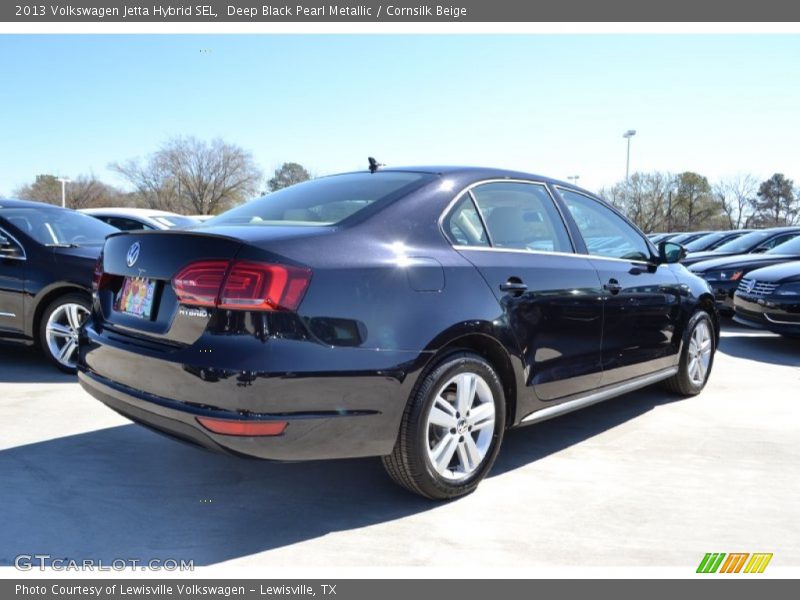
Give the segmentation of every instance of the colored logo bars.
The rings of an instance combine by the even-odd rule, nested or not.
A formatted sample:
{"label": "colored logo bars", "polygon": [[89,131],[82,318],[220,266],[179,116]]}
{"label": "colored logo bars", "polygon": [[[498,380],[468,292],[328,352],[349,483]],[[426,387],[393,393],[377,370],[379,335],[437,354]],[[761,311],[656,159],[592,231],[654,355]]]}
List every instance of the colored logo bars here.
{"label": "colored logo bars", "polygon": [[706,553],[696,570],[697,573],[738,573],[743,571],[745,573],[763,573],[773,556],[773,553]]}

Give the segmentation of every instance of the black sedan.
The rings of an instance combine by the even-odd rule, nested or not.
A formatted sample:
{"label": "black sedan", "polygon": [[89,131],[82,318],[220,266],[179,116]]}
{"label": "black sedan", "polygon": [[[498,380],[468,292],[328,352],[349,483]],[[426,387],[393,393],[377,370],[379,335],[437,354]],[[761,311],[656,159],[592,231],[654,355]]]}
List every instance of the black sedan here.
{"label": "black sedan", "polygon": [[112,234],[108,239],[95,280],[95,301],[80,343],[79,378],[85,390],[124,416],[173,436],[218,451],[277,460],[381,456],[392,479],[410,490],[430,498],[451,498],[471,492],[490,469],[507,428],[535,423],[660,381],[682,396],[700,393],[709,377],[718,338],[718,317],[708,285],[676,263],[683,248],[664,242],[657,250],[636,227],[601,199],[567,184],[524,173],[474,168],[420,168],[334,175],[295,185],[235,208],[194,230]]}
{"label": "black sedan", "polygon": [[751,232],[723,244],[712,250],[688,253],[681,261],[687,267],[703,261],[729,256],[759,253],[765,252],[800,235],[800,227],[775,227]]}
{"label": "black sedan", "polygon": [[728,231],[722,231],[712,232],[702,236],[688,243],[682,243],[688,253],[713,250],[726,243],[734,240],[752,231],[753,230],[732,230]]}
{"label": "black sedan", "polygon": [[75,372],[78,331],[90,310],[93,270],[106,236],[118,230],[89,216],[43,203],[16,200],[0,199],[0,340],[36,344],[54,364],[65,372]]}
{"label": "black sedan", "polygon": [[734,296],[734,320],[742,324],[775,332],[790,337],[800,337],[800,262],[790,262],[751,271],[747,278],[743,278]]}
{"label": "black sedan", "polygon": [[713,260],[708,260],[692,265],[689,270],[706,280],[714,291],[714,295],[720,311],[727,314],[733,314],[733,296],[741,281],[750,271],[772,265],[800,259],[800,237],[796,237],[761,254],[748,254],[724,257]]}

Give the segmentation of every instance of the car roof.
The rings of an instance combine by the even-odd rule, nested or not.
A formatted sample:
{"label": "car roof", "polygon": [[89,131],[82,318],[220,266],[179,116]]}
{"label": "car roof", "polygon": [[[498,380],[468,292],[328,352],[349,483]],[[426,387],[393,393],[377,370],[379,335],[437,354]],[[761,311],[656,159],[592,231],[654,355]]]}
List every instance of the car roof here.
{"label": "car roof", "polygon": [[[582,189],[570,183],[549,177],[528,172],[498,168],[450,165],[437,165],[413,166],[398,167],[381,167],[377,172],[414,172],[441,175],[468,176],[476,179],[487,178],[530,179],[577,189]],[[366,171],[354,171],[353,173]]]}
{"label": "car roof", "polygon": [[107,207],[105,208],[97,208],[81,209],[80,212],[91,215],[131,216],[147,217],[170,216],[183,216],[176,213],[155,209],[138,208],[128,207]]}
{"label": "car roof", "polygon": [[0,209],[5,208],[45,208],[63,210],[62,207],[44,202],[25,200],[0,198]]}

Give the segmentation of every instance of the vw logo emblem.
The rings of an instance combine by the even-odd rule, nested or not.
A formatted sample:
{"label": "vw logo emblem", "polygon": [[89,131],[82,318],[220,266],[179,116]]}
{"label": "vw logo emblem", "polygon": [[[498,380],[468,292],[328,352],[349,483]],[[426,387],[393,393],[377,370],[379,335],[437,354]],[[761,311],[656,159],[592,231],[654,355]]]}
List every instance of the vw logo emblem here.
{"label": "vw logo emblem", "polygon": [[748,293],[753,291],[754,288],[756,284],[756,281],[754,280],[750,280],[752,281],[748,282],[747,291]]}
{"label": "vw logo emblem", "polygon": [[127,253],[126,262],[128,267],[133,267],[137,261],[139,257],[140,251],[140,243],[135,241],[130,247]]}

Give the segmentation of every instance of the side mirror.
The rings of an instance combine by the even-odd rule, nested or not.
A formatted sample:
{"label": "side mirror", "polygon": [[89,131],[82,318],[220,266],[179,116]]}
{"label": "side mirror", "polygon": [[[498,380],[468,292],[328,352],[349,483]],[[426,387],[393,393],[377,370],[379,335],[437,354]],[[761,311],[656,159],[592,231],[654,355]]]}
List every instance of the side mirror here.
{"label": "side mirror", "polygon": [[667,241],[663,241],[658,244],[659,256],[659,263],[664,264],[668,264],[677,263],[685,257],[687,253],[685,247],[677,243]]}

